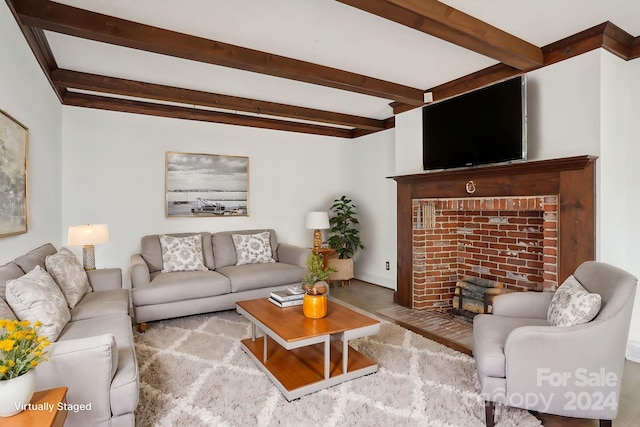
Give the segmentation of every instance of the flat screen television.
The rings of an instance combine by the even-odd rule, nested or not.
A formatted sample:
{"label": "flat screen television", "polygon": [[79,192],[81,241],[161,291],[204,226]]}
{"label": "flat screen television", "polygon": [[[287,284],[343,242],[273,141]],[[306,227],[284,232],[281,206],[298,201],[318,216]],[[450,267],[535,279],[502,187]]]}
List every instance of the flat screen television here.
{"label": "flat screen television", "polygon": [[423,166],[425,171],[501,163],[526,159],[527,151],[526,77],[523,75],[452,98],[423,107]]}

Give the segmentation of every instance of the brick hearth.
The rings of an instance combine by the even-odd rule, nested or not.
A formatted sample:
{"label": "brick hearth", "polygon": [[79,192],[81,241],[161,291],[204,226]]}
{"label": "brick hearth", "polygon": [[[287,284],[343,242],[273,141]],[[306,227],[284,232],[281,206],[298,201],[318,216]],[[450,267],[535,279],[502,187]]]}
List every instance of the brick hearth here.
{"label": "brick hearth", "polygon": [[487,198],[413,199],[413,308],[420,309],[451,307],[456,282],[466,276],[473,276],[503,282],[507,288],[520,291],[527,290],[553,290],[558,286],[557,271],[557,213],[558,209],[557,196]]}

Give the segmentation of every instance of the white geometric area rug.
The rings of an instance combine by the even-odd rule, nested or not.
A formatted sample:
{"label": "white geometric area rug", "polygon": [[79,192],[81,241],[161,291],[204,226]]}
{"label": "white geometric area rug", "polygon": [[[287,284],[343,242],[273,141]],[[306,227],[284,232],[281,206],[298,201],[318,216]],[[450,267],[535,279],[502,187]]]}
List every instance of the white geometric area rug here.
{"label": "white geometric area rug", "polygon": [[[448,348],[391,323],[383,322],[379,335],[350,341],[351,346],[379,363],[378,372],[288,402],[266,376],[240,348],[240,339],[250,337],[250,323],[234,311],[222,312],[149,323],[146,333],[135,335],[135,344],[140,372],[140,400],[135,415],[137,426],[391,426],[447,426],[476,427],[484,425],[484,407],[475,370],[473,358]],[[524,427],[542,424],[527,411],[499,406],[497,410],[498,427]]]}

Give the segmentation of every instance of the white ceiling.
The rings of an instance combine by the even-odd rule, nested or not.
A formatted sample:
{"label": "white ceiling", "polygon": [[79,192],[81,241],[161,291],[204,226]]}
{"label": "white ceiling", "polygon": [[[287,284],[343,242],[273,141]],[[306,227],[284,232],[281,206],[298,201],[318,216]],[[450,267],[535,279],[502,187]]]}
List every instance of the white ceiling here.
{"label": "white ceiling", "polygon": [[[57,0],[64,4],[145,24],[352,72],[425,90],[496,64],[495,60],[399,24],[332,0]],[[47,38],[59,67],[72,70],[313,108],[385,120],[393,115],[389,100],[306,83],[115,46],[46,31]],[[540,47],[607,21],[611,22],[634,36],[640,35],[640,0],[442,0],[447,4]]]}

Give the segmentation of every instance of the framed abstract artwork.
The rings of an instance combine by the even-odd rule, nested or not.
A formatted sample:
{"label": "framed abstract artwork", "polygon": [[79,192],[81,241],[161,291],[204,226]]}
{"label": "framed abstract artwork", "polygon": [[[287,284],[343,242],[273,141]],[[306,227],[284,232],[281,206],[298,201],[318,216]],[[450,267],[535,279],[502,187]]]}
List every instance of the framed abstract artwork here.
{"label": "framed abstract artwork", "polygon": [[27,182],[28,160],[28,129],[22,124],[0,109],[0,237],[11,236],[28,232],[28,189]]}
{"label": "framed abstract artwork", "polygon": [[166,191],[165,204],[167,217],[174,217],[249,216],[249,157],[208,154],[173,152],[166,152],[166,162],[165,185]]}

